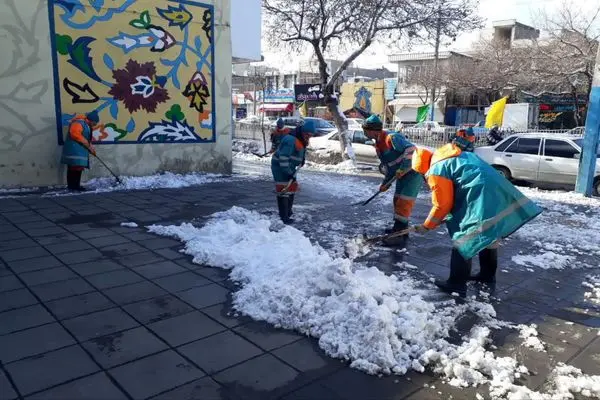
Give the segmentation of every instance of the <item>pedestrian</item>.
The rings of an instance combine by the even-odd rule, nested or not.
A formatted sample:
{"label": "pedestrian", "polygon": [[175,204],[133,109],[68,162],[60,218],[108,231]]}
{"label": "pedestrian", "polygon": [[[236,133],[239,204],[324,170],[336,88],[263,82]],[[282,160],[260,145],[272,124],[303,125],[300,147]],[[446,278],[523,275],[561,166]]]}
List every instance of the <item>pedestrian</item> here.
{"label": "pedestrian", "polygon": [[493,146],[499,143],[499,142],[503,140],[503,136],[499,129],[498,125],[493,125],[488,132],[486,136],[487,142],[489,146]]}
{"label": "pedestrian", "polygon": [[[412,155],[416,147],[400,133],[389,133],[383,130],[383,124],[377,115],[370,115],[363,124],[363,129],[367,137],[374,140],[377,154],[381,162],[380,170],[385,176],[380,188],[381,193],[387,191],[391,185],[390,181],[395,177],[397,178],[393,203],[394,209],[394,223],[391,229],[386,230],[387,234],[402,231],[408,229],[410,216],[423,180],[421,176],[411,168]],[[389,246],[405,246],[408,234],[400,236],[386,239],[382,242]]]}
{"label": "pedestrian", "polygon": [[272,146],[271,147],[270,153],[275,153],[282,140],[283,136],[290,134],[290,129],[286,127],[282,118],[278,118],[276,122],[276,127],[272,132],[270,138]]}
{"label": "pedestrian", "polygon": [[[450,265],[450,277],[445,281],[435,281],[436,285],[443,291],[449,293],[455,292],[464,297],[466,293],[466,284],[469,279],[493,286],[498,265],[498,241],[507,237],[541,213],[541,209],[494,169],[473,153],[461,150],[456,144],[450,143],[438,149],[433,153],[426,149],[417,149],[412,161],[412,168],[425,176],[432,193],[432,208],[425,222],[415,227],[416,232],[425,233],[445,222],[453,244]],[[476,276],[471,276],[471,261],[474,256],[479,254],[480,271]]]}
{"label": "pedestrian", "polygon": [[453,143],[463,151],[474,152],[475,135],[473,129],[470,127],[466,129],[459,129],[456,133],[451,139],[451,143]]}
{"label": "pedestrian", "polygon": [[98,113],[94,111],[85,115],[81,114],[74,117],[70,122],[62,152],[61,163],[67,165],[67,185],[69,190],[76,191],[85,191],[86,189],[81,186],[81,178],[84,169],[89,169],[90,164],[89,159],[89,154],[97,155],[92,142],[92,132],[99,122],[99,118]]}
{"label": "pedestrian", "polygon": [[276,187],[278,208],[280,217],[285,224],[290,224],[294,222],[291,218],[293,214],[292,208],[295,196],[299,189],[296,177],[299,168],[303,167],[305,160],[305,154],[310,138],[316,131],[315,124],[311,119],[295,130],[294,134],[283,135],[279,146],[272,157],[271,168]]}

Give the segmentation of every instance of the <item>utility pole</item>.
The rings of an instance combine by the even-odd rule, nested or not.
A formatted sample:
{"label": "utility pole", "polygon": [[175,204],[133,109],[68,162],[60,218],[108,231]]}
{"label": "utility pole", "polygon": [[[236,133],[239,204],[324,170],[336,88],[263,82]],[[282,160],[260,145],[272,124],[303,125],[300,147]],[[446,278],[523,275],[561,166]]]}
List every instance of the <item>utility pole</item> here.
{"label": "utility pole", "polygon": [[588,103],[588,107],[582,153],[581,155],[576,186],[576,191],[588,197],[592,195],[596,170],[596,166],[598,158],[597,154],[600,134],[600,47],[597,54],[591,91]]}
{"label": "utility pole", "polygon": [[437,86],[439,55],[440,40],[441,32],[441,3],[438,7],[437,16],[435,45],[434,56],[433,86],[431,91],[430,120],[434,122],[435,112],[436,86]]}

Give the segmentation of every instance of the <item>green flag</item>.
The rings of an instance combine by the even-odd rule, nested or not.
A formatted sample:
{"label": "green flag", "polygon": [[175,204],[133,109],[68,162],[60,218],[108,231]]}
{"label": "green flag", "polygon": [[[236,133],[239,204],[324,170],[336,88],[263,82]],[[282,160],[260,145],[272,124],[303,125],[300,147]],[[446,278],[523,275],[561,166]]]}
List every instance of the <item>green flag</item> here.
{"label": "green flag", "polygon": [[417,115],[416,122],[418,123],[426,121],[429,114],[430,106],[431,105],[424,105],[420,107],[419,107],[417,111]]}

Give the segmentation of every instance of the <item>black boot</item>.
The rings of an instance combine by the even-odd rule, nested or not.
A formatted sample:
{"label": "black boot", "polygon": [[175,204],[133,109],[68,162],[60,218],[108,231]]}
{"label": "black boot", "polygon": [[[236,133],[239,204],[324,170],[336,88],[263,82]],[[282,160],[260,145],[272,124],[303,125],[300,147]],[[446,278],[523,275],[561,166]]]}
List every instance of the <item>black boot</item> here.
{"label": "black boot", "polygon": [[436,280],[435,284],[444,292],[451,294],[454,293],[458,293],[460,297],[466,297],[467,288],[466,283],[470,276],[471,268],[471,260],[465,260],[459,252],[455,249],[452,250],[450,269],[450,275],[447,281],[442,281]]}
{"label": "black boot", "polygon": [[[394,237],[393,238],[385,239],[382,241],[384,245],[388,246],[399,247],[405,247],[408,238],[408,234]],[[399,232],[407,229],[409,225],[405,222],[398,221],[396,220],[392,229],[392,233]]]}
{"label": "black boot", "polygon": [[284,224],[290,224],[294,221],[289,217],[289,200],[288,196],[277,196],[277,200],[279,213],[281,219]]}
{"label": "black boot", "polygon": [[479,273],[469,278],[471,280],[479,282],[490,285],[494,285],[496,282],[496,277],[495,277],[498,265],[498,249],[484,249],[479,253],[480,271]]}
{"label": "black boot", "polygon": [[87,190],[85,187],[81,186],[81,179],[83,171],[81,170],[77,170],[79,171],[73,171],[74,173],[74,183],[77,191],[83,192]]}
{"label": "black boot", "polygon": [[67,181],[67,188],[74,191],[78,189],[77,179],[77,175],[76,177],[78,171],[73,170],[69,168],[67,168],[67,177],[66,175]]}
{"label": "black boot", "polygon": [[292,211],[294,200],[295,194],[290,194],[288,198],[288,209],[289,211],[287,216],[291,218],[293,214],[293,209]]}

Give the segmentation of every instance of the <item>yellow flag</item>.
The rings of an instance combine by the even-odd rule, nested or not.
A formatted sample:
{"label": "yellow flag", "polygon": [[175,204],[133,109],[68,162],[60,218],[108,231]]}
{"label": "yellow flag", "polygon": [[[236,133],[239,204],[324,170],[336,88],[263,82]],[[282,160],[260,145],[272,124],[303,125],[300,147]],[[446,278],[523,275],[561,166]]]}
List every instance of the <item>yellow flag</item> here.
{"label": "yellow flag", "polygon": [[299,111],[302,117],[307,117],[308,112],[306,102],[303,102],[303,103],[300,107]]}
{"label": "yellow flag", "polygon": [[495,125],[501,126],[503,121],[503,117],[504,111],[508,98],[508,96],[496,101],[492,104],[486,117],[485,127],[489,129]]}

